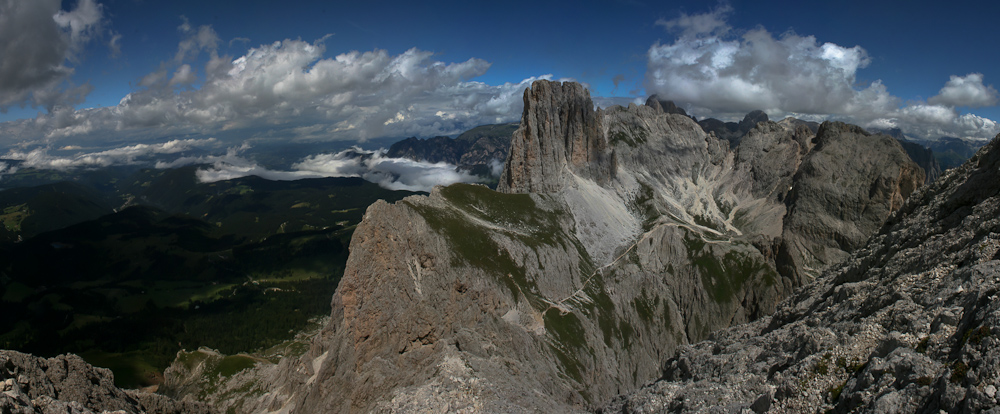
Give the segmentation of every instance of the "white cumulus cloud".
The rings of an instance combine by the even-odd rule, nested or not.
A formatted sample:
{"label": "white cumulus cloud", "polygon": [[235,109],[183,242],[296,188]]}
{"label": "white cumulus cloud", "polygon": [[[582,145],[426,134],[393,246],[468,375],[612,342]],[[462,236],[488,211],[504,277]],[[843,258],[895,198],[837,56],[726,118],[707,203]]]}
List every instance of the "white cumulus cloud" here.
{"label": "white cumulus cloud", "polygon": [[973,73],[962,77],[953,75],[943,88],[939,92],[939,94],[929,99],[928,103],[952,106],[958,106],[979,107],[996,105],[998,100],[998,92],[992,85],[988,86],[983,84],[983,75],[979,73]]}
{"label": "white cumulus cloud", "polygon": [[723,4],[708,13],[691,15],[682,12],[679,17],[674,19],[659,19],[656,24],[664,27],[669,30],[682,32],[682,36],[692,37],[703,34],[712,34],[719,35],[724,34],[730,30],[730,28],[726,20],[729,14],[733,13],[733,8],[727,4]]}
{"label": "white cumulus cloud", "polygon": [[672,20],[662,20],[657,23],[678,35],[671,44],[653,44],[647,52],[646,91],[674,101],[699,117],[711,116],[725,118],[740,117],[751,110],[760,109],[775,117],[788,115],[809,119],[840,119],[870,127],[899,126],[906,134],[923,139],[934,139],[945,136],[985,139],[1000,133],[996,122],[973,114],[962,114],[955,110],[956,106],[977,107],[997,104],[997,90],[984,84],[982,75],[975,73],[963,77],[952,76],[940,93],[926,102],[902,103],[901,99],[892,95],[879,79],[862,86],[858,82],[858,71],[870,64],[871,58],[865,49],[857,45],[850,47],[820,41],[813,36],[805,36],[789,31],[776,36],[761,27],[738,33],[725,22],[732,8],[724,6],[708,13],[697,15],[683,14]]}
{"label": "white cumulus cloud", "polygon": [[[720,112],[747,112],[754,109],[804,113],[838,113],[867,110],[868,102],[855,99],[859,92],[854,87],[857,70],[867,65],[870,60],[865,50],[858,46],[848,48],[829,43],[819,43],[814,36],[800,36],[790,32],[777,37],[763,29],[754,29],[743,34],[740,39],[701,32],[682,35],[673,44],[654,44],[648,52],[647,90],[682,104],[698,106]],[[872,85],[867,92],[871,95],[881,96],[880,85]]]}
{"label": "white cumulus cloud", "polygon": [[198,80],[190,65],[188,64],[184,64],[177,69],[171,79],[169,83],[170,86],[181,85],[189,85],[193,84]]}
{"label": "white cumulus cloud", "polygon": [[52,18],[61,28],[68,32],[70,44],[73,46],[79,46],[88,41],[96,35],[103,18],[103,6],[97,3],[93,0],[80,0],[72,11],[59,10]]}
{"label": "white cumulus cloud", "polygon": [[[196,27],[185,19],[178,30],[182,38],[175,59],[165,60],[158,69],[140,79],[139,87],[121,99],[118,106],[78,110],[53,110],[32,120],[0,123],[0,145],[31,141],[60,146],[95,140],[144,140],[179,134],[226,135],[220,131],[240,131],[240,139],[361,140],[384,137],[453,135],[479,125],[516,121],[520,117],[523,90],[535,79],[550,79],[550,74],[518,81],[494,86],[472,80],[488,71],[491,63],[475,58],[455,63],[436,60],[433,52],[414,48],[395,55],[384,50],[350,51],[328,56],[324,38],[315,41],[285,40],[250,48],[244,55],[235,57],[217,55],[218,36],[210,26]],[[195,65],[199,56],[205,57],[203,68]]]}

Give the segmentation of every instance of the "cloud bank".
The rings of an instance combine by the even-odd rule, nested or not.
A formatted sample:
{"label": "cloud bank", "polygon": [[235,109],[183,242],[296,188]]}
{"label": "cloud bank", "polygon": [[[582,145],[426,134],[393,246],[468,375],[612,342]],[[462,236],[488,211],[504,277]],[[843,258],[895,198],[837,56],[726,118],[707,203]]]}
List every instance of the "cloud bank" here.
{"label": "cloud bank", "polygon": [[[22,168],[65,170],[81,168],[98,168],[119,165],[149,165],[159,169],[175,168],[190,165],[206,165],[196,170],[196,177],[201,182],[212,182],[254,175],[267,179],[281,181],[326,177],[359,177],[388,189],[429,192],[435,185],[448,185],[460,182],[471,183],[485,182],[484,178],[460,170],[454,165],[446,163],[432,163],[401,158],[386,157],[386,149],[367,150],[356,147],[335,153],[316,154],[303,158],[287,171],[270,169],[260,165],[245,154],[252,148],[247,144],[229,148],[223,155],[189,155],[193,150],[217,147],[219,143],[215,138],[174,140],[155,144],[138,144],[94,152],[81,152],[68,156],[52,155],[47,148],[38,148],[28,151],[11,150],[0,159],[19,161],[15,163],[0,161],[0,176],[13,173]],[[497,162],[494,168],[503,166]]]}
{"label": "cloud bank", "polygon": [[11,150],[1,158],[21,161],[20,168],[29,168],[64,170],[83,167],[106,167],[114,165],[132,165],[151,162],[150,158],[159,155],[176,154],[196,148],[212,144],[216,141],[213,137],[208,139],[196,139],[174,140],[157,144],[137,144],[98,152],[80,153],[70,156],[58,156],[50,155],[47,148],[36,148],[28,151]]}
{"label": "cloud bank", "polygon": [[945,135],[983,139],[1000,133],[1000,127],[995,121],[971,114],[962,114],[955,108],[988,106],[997,104],[997,90],[984,84],[982,75],[976,73],[952,77],[936,96],[927,101],[902,105],[902,100],[890,94],[880,80],[862,87],[857,84],[857,73],[871,62],[868,53],[860,46],[846,47],[789,32],[776,36],[761,27],[737,35],[726,21],[733,8],[724,5],[708,13],[697,15],[683,14],[673,20],[660,20],[657,24],[679,35],[672,44],[655,44],[647,51],[646,91],[674,101],[700,116],[740,116],[752,110],[761,109],[773,115],[789,115],[810,118],[840,118],[869,127],[900,127],[908,134],[925,139],[935,139]]}
{"label": "cloud bank", "polygon": [[448,163],[431,163],[401,158],[385,157],[385,150],[367,151],[355,148],[334,154],[321,154],[308,157],[292,166],[298,171],[336,177],[361,177],[368,181],[377,183],[385,188],[395,190],[423,191],[428,192],[436,185],[448,185],[460,182],[470,183],[483,182],[483,178],[458,170],[456,166]]}
{"label": "cloud bank", "polygon": [[[285,40],[250,48],[244,55],[235,57],[219,54],[221,41],[210,25],[197,26],[184,18],[177,31],[181,38],[175,55],[138,81],[138,88],[121,99],[117,106],[77,110],[67,107],[55,107],[35,119],[0,123],[0,144],[86,142],[113,139],[121,141],[150,140],[177,134],[223,135],[238,132],[239,138],[321,140],[345,139],[358,140],[382,137],[453,135],[478,125],[516,121],[522,108],[521,92],[534,80],[551,76],[530,77],[519,82],[491,85],[471,80],[485,73],[491,64],[476,58],[451,63],[435,60],[432,52],[414,48],[394,56],[385,50],[349,51],[327,58],[324,38],[315,41]],[[67,20],[70,39],[81,25]],[[50,78],[63,80],[72,72],[68,68]],[[23,80],[4,84],[23,85]]]}
{"label": "cloud bank", "polygon": [[6,174],[12,174],[17,172],[19,168],[16,166],[14,166],[7,162],[4,162],[0,161],[0,177],[1,177]]}
{"label": "cloud bank", "polygon": [[284,171],[267,169],[240,155],[247,147],[242,148],[230,148],[225,155],[194,158],[182,158],[170,163],[158,163],[157,168],[165,168],[191,164],[211,164],[211,167],[197,170],[196,175],[200,182],[212,182],[254,175],[271,180],[294,180],[306,178],[333,177],[359,177],[391,190],[401,190],[429,192],[436,185],[448,185],[460,182],[469,183],[485,182],[483,178],[458,170],[456,165],[445,163],[431,163],[401,158],[385,157],[386,150],[382,149],[375,151],[366,150],[356,147],[335,153],[311,155],[292,165],[292,170]]}

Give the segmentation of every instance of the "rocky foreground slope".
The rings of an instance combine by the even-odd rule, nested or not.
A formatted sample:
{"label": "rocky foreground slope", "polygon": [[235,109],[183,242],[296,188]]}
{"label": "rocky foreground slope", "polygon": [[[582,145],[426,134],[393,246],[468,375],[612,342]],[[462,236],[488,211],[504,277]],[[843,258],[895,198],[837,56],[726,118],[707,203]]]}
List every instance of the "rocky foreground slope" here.
{"label": "rocky foreground slope", "polygon": [[64,355],[47,359],[12,351],[0,351],[0,413],[11,414],[43,414],[58,413],[81,414],[104,413],[127,414],[206,414],[215,412],[209,406],[194,402],[179,402],[160,395],[134,390],[121,390],[114,386],[110,370],[92,367],[76,355]]}
{"label": "rocky foreground slope", "polygon": [[708,341],[685,347],[665,365],[663,379],[611,402],[603,412],[642,412],[737,411],[741,409],[776,412],[999,412],[1000,360],[1000,136],[962,166],[948,171],[930,186],[917,192],[862,249],[781,304],[774,316],[718,332]]}
{"label": "rocky foreground slope", "polygon": [[734,149],[684,115],[664,112],[663,104],[596,109],[580,84],[538,81],[525,93],[522,123],[514,135],[497,193],[479,185],[454,185],[392,204],[375,202],[355,232],[346,272],[334,296],[332,316],[304,356],[246,370],[212,385],[218,393],[201,393],[222,408],[248,412],[336,412],[462,410],[494,412],[527,411],[563,412],[589,408],[662,375],[661,366],[681,345],[702,340],[715,330],[769,315],[781,298],[863,244],[924,180],[923,172],[891,137],[870,135],[856,126],[825,122],[816,133],[792,120],[757,123]]}

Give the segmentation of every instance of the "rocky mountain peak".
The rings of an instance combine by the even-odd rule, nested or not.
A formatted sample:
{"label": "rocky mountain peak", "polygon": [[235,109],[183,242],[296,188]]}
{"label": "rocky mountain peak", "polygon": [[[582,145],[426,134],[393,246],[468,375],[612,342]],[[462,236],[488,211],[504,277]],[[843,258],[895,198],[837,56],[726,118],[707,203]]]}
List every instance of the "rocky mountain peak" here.
{"label": "rocky mountain peak", "polygon": [[784,220],[783,238],[785,263],[794,263],[785,274],[793,279],[805,281],[817,276],[819,271],[846,258],[849,253],[859,247],[897,210],[915,189],[923,185],[925,178],[923,169],[912,161],[896,140],[884,135],[871,135],[860,127],[839,122],[828,122],[821,125],[814,140],[815,144],[802,160],[785,200],[790,209]]}
{"label": "rocky mountain peak", "polygon": [[510,151],[497,191],[509,193],[551,193],[563,187],[567,170],[603,183],[609,181],[614,173],[614,160],[604,136],[601,117],[595,108],[588,91],[578,83],[538,80],[523,93],[524,106],[520,128],[513,134]]}
{"label": "rocky mountain peak", "polygon": [[829,140],[838,138],[846,134],[852,134],[867,137],[872,135],[862,127],[837,121],[826,121],[821,123],[816,136],[816,144],[821,148]]}
{"label": "rocky mountain peak", "polygon": [[676,105],[673,101],[667,100],[662,100],[655,94],[647,98],[645,105],[661,112],[672,114],[677,114],[685,116],[689,116],[684,109]]}
{"label": "rocky mountain peak", "polygon": [[767,114],[761,110],[754,110],[747,114],[739,124],[739,130],[745,133],[747,132],[761,122],[765,122],[769,121]]}

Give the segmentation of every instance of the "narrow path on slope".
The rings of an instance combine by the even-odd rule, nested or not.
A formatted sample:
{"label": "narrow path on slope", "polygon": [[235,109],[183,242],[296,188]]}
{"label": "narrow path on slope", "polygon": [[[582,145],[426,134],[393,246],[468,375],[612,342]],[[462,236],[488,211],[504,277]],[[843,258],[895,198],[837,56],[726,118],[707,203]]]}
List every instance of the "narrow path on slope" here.
{"label": "narrow path on slope", "polygon": [[591,281],[595,277],[605,269],[615,265],[625,257],[641,243],[647,239],[653,231],[661,226],[665,226],[682,227],[692,234],[696,234],[707,244],[733,243],[731,237],[727,240],[712,240],[706,239],[702,233],[695,231],[689,224],[672,222],[674,223],[661,223],[649,231],[645,233],[636,241],[630,245],[628,249],[613,260],[597,269],[586,279],[579,289],[562,299],[551,303],[550,307],[556,307],[563,313],[567,313],[571,311],[563,307],[563,303],[581,294]]}

